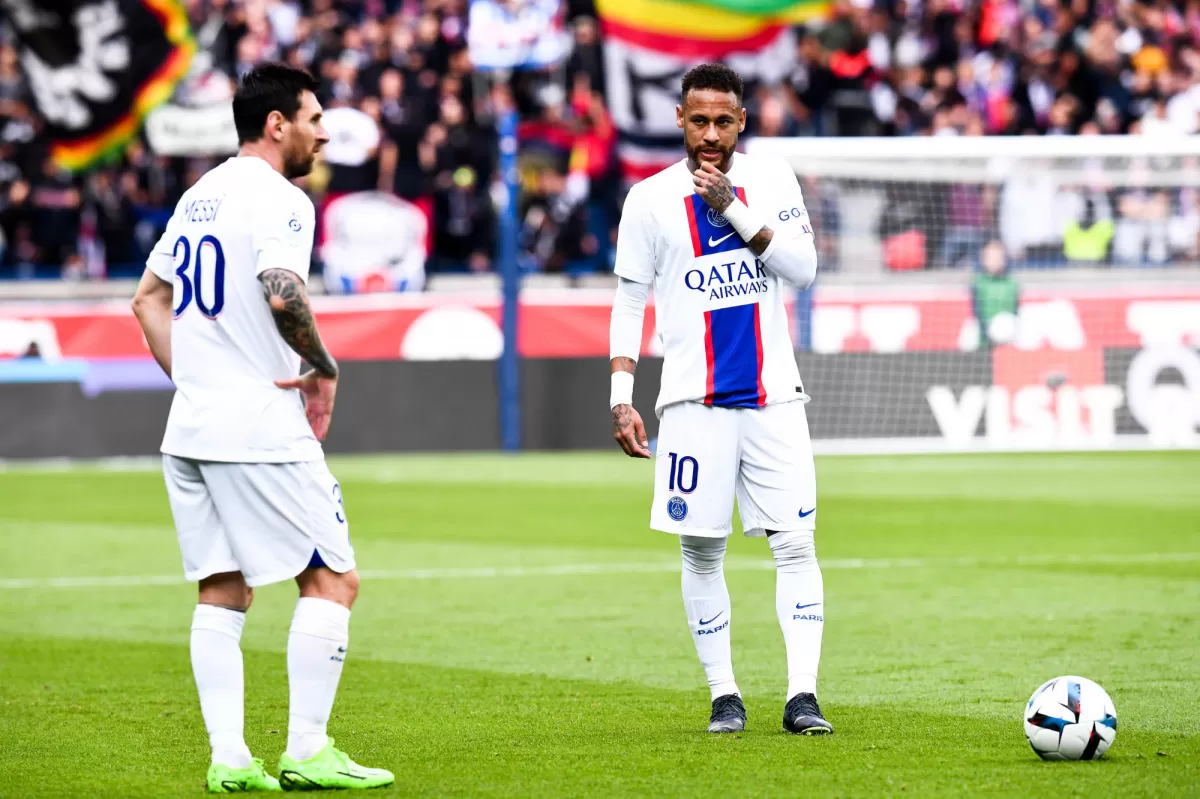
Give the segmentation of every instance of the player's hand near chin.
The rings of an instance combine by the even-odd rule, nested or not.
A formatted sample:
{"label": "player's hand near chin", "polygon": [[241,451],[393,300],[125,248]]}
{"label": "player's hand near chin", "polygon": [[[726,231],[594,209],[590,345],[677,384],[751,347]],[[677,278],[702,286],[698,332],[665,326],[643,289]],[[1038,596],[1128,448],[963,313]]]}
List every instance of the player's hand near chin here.
{"label": "player's hand near chin", "polygon": [[313,370],[299,377],[288,380],[275,380],[275,385],[282,389],[298,389],[304,398],[306,417],[318,441],[324,441],[331,422],[337,388],[337,377],[323,377]]}
{"label": "player's hand near chin", "polygon": [[702,197],[707,204],[719,213],[725,212],[737,196],[733,186],[727,175],[723,173],[713,164],[706,161],[699,166],[693,173],[694,192]]}
{"label": "player's hand near chin", "polygon": [[623,404],[612,407],[614,438],[621,446],[624,452],[631,457],[647,459],[651,457],[643,421],[639,413],[630,404]]}

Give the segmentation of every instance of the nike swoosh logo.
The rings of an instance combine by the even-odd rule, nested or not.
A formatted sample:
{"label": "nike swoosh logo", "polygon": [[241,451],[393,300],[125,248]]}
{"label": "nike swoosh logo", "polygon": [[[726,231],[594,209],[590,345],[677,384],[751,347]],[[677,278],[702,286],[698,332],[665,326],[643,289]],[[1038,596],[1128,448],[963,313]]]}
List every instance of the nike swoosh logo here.
{"label": "nike swoosh logo", "polygon": [[344,653],[348,650],[344,647],[339,646],[337,650],[339,654],[340,653]]}
{"label": "nike swoosh logo", "polygon": [[358,779],[367,779],[366,775],[359,775],[346,772],[336,772],[337,774],[351,778]]}
{"label": "nike swoosh logo", "polygon": [[726,235],[719,239],[714,239],[710,236],[708,242],[708,246],[713,247],[717,246],[728,239],[735,235],[736,235],[736,231]]}
{"label": "nike swoosh logo", "polygon": [[802,508],[799,512],[799,517],[804,518],[812,514],[815,510],[815,507],[805,512]]}
{"label": "nike swoosh logo", "polygon": [[706,626],[714,621],[722,615],[723,611],[708,620],[702,620],[702,619],[698,622],[700,626]]}
{"label": "nike swoosh logo", "polygon": [[820,602],[815,603],[805,604],[804,605],[798,604],[796,605],[796,609],[799,610],[816,606],[823,604]]}

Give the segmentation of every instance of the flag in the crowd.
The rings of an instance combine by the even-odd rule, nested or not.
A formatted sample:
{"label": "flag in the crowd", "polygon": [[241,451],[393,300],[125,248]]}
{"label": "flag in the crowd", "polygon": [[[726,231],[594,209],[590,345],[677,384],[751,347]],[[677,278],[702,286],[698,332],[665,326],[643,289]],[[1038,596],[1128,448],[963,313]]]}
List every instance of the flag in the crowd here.
{"label": "flag in the crowd", "polygon": [[15,32],[22,62],[57,165],[79,171],[119,151],[139,131],[146,114],[168,98],[188,69],[195,48],[183,5],[177,0],[0,0],[0,14]]}
{"label": "flag in the crowd", "polygon": [[797,0],[683,0],[689,3],[704,5],[731,12],[754,15],[775,16],[788,22],[801,23],[825,14],[830,7],[830,3],[822,1],[797,2]]}
{"label": "flag in the crowd", "polygon": [[501,69],[535,69],[553,65],[565,59],[571,49],[571,37],[564,27],[562,3],[556,0],[473,0],[470,4],[467,31],[468,49],[472,63],[477,70],[486,71]]}
{"label": "flag in the crowd", "polygon": [[686,71],[698,63],[721,61],[736,70],[748,84],[780,81],[795,65],[795,45],[792,26],[827,14],[829,0],[612,0],[596,0],[604,36],[608,103],[619,133],[619,156],[626,179],[639,180],[658,171],[683,156],[682,135],[676,126],[675,113],[681,79]]}

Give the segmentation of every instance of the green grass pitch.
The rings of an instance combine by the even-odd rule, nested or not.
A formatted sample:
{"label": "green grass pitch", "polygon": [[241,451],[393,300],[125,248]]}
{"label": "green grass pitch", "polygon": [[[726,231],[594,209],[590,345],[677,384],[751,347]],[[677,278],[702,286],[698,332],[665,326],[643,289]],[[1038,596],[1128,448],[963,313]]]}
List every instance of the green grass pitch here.
{"label": "green grass pitch", "polygon": [[[774,611],[774,576],[765,542],[734,538],[728,561],[735,666],[750,714],[742,736],[707,736],[708,693],[683,619],[676,540],[648,529],[651,467],[614,454],[334,458],[364,579],[331,733],[358,760],[397,772],[396,794],[423,796],[876,796],[881,795],[1200,796],[1200,453],[821,458],[818,462],[819,510],[817,541],[828,592],[820,700],[838,732],[826,739],[799,739],[780,732],[786,665]],[[183,582],[162,479],[156,471],[24,470],[10,464],[0,481],[0,796],[201,796],[207,748],[186,646],[195,589]],[[1120,716],[1117,740],[1103,761],[1043,764],[1027,746],[1020,724],[1024,701],[1043,680],[1063,674],[1087,675],[1110,691]],[[295,590],[285,583],[259,590],[244,636],[247,737],[253,751],[274,766],[286,739],[285,643]]]}

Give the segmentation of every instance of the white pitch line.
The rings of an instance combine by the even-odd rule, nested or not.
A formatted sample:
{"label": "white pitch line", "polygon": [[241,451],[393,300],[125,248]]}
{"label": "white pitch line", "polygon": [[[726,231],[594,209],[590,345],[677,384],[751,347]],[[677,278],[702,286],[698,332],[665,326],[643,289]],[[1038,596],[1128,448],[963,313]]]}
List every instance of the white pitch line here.
{"label": "white pitch line", "polygon": [[[825,559],[819,562],[823,570],[950,568],[1108,564],[1134,564],[1200,561],[1200,552],[1175,552],[1169,553],[1016,556],[939,558]],[[648,562],[580,563],[547,566],[477,567],[459,567],[392,570],[360,570],[361,577],[371,580],[441,580],[575,576],[679,572],[679,561],[652,561]],[[146,575],[142,576],[97,576],[0,579],[0,589],[65,589],[178,585],[188,582],[181,575]],[[774,563],[770,560],[730,559],[725,564],[730,571],[751,571],[774,570]]]}

